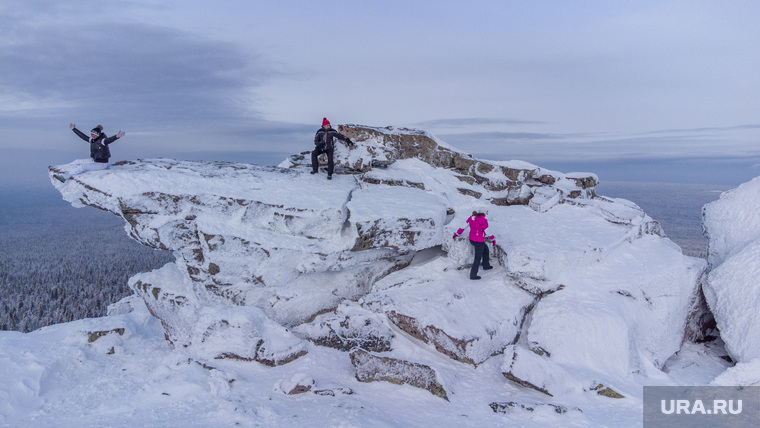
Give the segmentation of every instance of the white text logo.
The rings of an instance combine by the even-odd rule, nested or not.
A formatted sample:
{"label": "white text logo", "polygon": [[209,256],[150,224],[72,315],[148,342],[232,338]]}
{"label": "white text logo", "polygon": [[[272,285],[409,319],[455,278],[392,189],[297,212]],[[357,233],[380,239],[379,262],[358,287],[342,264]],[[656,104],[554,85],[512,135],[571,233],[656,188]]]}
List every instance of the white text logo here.
{"label": "white text logo", "polygon": [[709,405],[711,401],[707,401],[707,407],[702,400],[697,399],[693,401],[687,400],[661,400],[661,412],[665,414],[683,414],[687,415],[702,414],[724,414],[722,415],[730,414],[734,415],[742,413],[742,400],[712,400],[712,406]]}

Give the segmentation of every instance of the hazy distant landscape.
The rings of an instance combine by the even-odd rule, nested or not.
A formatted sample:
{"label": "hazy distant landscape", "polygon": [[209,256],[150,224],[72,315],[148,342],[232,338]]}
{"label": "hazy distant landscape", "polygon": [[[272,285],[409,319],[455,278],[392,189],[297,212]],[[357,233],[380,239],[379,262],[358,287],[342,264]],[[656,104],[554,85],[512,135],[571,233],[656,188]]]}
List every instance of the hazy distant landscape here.
{"label": "hazy distant landscape", "polygon": [[621,182],[603,182],[597,188],[597,194],[612,197],[627,199],[636,203],[651,217],[661,224],[667,236],[682,248],[684,254],[705,259],[707,255],[707,241],[702,234],[702,207],[706,204],[719,198],[721,193],[737,186],[727,186],[692,184],[670,183]]}
{"label": "hazy distant landscape", "polygon": [[[105,315],[107,306],[131,294],[126,282],[132,275],[157,268],[174,259],[171,253],[150,249],[132,240],[125,232],[122,218],[88,207],[77,210],[64,201],[54,189],[37,192],[0,193],[0,217],[0,330],[31,331],[44,326],[78,319]],[[683,248],[685,254],[697,257],[706,257],[706,242],[701,230],[701,209],[703,205],[718,198],[721,191],[728,190],[730,186],[710,186],[689,184],[625,182],[604,182],[596,189],[599,195],[632,200],[653,218],[661,223],[668,237]]]}
{"label": "hazy distant landscape", "polygon": [[0,309],[0,330],[31,331],[44,326],[84,318],[106,315],[107,306],[132,293],[126,282],[133,274],[157,268],[174,259],[171,253],[148,248],[129,238],[123,229],[124,221],[115,215],[88,207],[76,209],[62,200],[60,194],[52,189],[45,192],[0,193]]}

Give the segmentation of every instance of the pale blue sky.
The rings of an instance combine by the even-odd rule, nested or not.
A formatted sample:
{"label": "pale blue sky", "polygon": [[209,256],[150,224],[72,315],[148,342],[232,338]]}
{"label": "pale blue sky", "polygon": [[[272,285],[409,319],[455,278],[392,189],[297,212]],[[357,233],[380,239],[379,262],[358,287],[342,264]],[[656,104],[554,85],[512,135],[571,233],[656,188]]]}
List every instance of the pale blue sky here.
{"label": "pale blue sky", "polygon": [[49,164],[87,156],[87,148],[67,129],[70,121],[87,130],[101,122],[109,135],[123,129],[128,135],[113,147],[114,160],[163,156],[251,161],[311,149],[311,137],[325,115],[334,123],[409,126],[428,130],[449,143],[482,157],[516,159],[570,169],[605,168],[604,162],[631,165],[699,159],[700,168],[710,168],[711,159],[739,159],[742,177],[760,175],[760,30],[760,2],[754,1],[353,1],[86,1],[18,0],[0,4],[0,186],[35,176]]}

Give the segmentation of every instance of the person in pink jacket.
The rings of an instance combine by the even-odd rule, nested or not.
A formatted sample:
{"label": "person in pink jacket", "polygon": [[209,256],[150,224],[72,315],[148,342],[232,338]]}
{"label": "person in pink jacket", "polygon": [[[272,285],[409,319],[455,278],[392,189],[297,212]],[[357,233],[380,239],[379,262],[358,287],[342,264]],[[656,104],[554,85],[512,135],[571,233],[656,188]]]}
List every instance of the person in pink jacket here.
{"label": "person in pink jacket", "polygon": [[[482,263],[484,270],[493,269],[489,262],[489,251],[485,241],[486,237],[495,243],[494,235],[486,236],[486,230],[488,227],[488,222],[485,217],[485,213],[473,211],[472,215],[467,220],[467,225],[470,229],[469,236],[470,243],[474,246],[475,253],[470,275],[470,280],[478,280],[482,278],[477,275],[479,267]],[[464,232],[464,228],[459,228],[452,238],[455,238]]]}

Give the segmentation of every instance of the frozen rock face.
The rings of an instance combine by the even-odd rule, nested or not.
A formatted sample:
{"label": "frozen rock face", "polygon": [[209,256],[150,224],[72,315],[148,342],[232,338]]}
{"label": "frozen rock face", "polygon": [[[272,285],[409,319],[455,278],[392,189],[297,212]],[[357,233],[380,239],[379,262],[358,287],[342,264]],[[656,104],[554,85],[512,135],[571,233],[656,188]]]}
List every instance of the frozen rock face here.
{"label": "frozen rock face", "polygon": [[[73,206],[91,205],[123,217],[127,233],[142,244],[175,252],[176,261],[158,270],[133,276],[130,285],[164,326],[168,340],[203,358],[233,358],[275,366],[295,360],[315,344],[353,353],[356,370],[380,360],[378,367],[426,367],[425,373],[448,373],[423,359],[430,349],[459,363],[478,366],[510,349],[512,366],[502,372],[525,377],[533,366],[552,367],[555,373],[573,372],[573,386],[661,366],[681,345],[688,316],[695,303],[704,262],[686,256],[663,235],[658,223],[629,201],[608,199],[595,195],[596,175],[584,173],[559,174],[521,161],[496,162],[480,160],[449,147],[423,132],[403,129],[344,126],[339,129],[357,144],[352,149],[338,143],[336,177],[328,182],[323,174],[311,175],[306,154],[292,156],[277,168],[217,162],[190,162],[161,159],[122,162],[105,171],[84,173],[66,181],[50,180]],[[473,250],[466,238],[451,239],[473,210],[488,211],[489,233],[495,235],[497,244],[489,244],[494,269],[483,273],[481,282],[467,279]],[[538,387],[559,392],[576,390],[558,375]],[[51,175],[69,172],[73,165],[51,166]],[[540,359],[526,353],[541,350]]]}
{"label": "frozen rock face", "polygon": [[711,268],[704,289],[705,297],[715,318],[729,355],[737,362],[747,362],[760,357],[760,318],[757,314],[757,309],[760,305],[760,236],[760,176],[749,182],[722,194],[720,199],[704,206],[703,211],[703,229],[708,241],[708,261]]}

